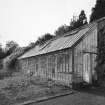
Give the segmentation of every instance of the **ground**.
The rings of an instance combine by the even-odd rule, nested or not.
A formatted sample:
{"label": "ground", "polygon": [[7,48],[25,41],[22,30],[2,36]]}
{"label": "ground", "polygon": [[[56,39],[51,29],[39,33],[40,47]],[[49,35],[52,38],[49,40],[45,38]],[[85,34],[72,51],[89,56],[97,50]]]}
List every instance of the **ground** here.
{"label": "ground", "polygon": [[60,86],[56,86],[51,80],[38,77],[32,77],[32,78],[28,76],[13,76],[15,77],[11,77],[1,80],[0,81],[0,105],[13,105],[17,103],[23,103],[27,101],[34,100],[38,98],[39,99],[43,97],[47,97],[56,95],[60,93],[63,93],[68,90],[64,87]]}
{"label": "ground", "polygon": [[37,103],[29,104],[32,105],[105,105],[105,89],[101,89],[101,91],[99,87],[98,89],[89,89],[77,90],[72,94],[62,97],[57,98],[50,100],[42,102],[35,104]]}
{"label": "ground", "polygon": [[[47,97],[54,94],[59,93],[66,91],[66,89],[62,88],[64,89],[54,86],[54,87],[49,89],[48,84],[46,84],[46,80],[41,80],[41,82],[39,78],[34,78],[34,79],[30,84],[30,79],[25,77],[24,76],[22,77],[17,76],[17,77],[8,78],[3,80],[0,80],[0,105],[13,105],[17,103],[22,103],[28,100],[34,100],[38,97],[47,96]],[[61,96],[63,97],[58,97],[45,101],[37,103],[26,104],[29,105],[104,105],[105,103],[105,88],[97,87],[89,87],[85,86],[80,89],[73,90],[73,93],[69,95]]]}

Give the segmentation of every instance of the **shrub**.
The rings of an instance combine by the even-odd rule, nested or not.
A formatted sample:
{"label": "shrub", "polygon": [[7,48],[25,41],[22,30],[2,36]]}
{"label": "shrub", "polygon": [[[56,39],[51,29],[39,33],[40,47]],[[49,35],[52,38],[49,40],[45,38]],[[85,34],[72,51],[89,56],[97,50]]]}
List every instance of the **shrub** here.
{"label": "shrub", "polygon": [[25,76],[21,77],[13,77],[12,79],[12,77],[8,79],[6,87],[3,89],[5,92],[7,94],[5,95],[14,99],[18,94],[18,93],[23,91],[30,85],[30,81],[29,78],[28,78]]}
{"label": "shrub", "polygon": [[11,78],[8,82],[8,88],[11,89],[19,89],[17,90],[25,88],[29,85],[30,85],[30,79],[26,76],[22,76],[24,77],[17,77]]}
{"label": "shrub", "polygon": [[0,90],[0,105],[12,105],[13,100],[6,95],[4,94],[6,93]]}
{"label": "shrub", "polygon": [[[39,80],[41,79],[37,78],[36,79],[34,78],[33,77],[31,78],[27,76],[19,76],[17,77],[13,77],[12,79],[12,77],[7,81],[7,85],[4,89],[3,87],[3,91],[5,92],[5,95],[14,100],[17,102],[21,102],[22,100],[22,102],[26,100],[29,100],[33,98],[41,97],[43,94],[43,96],[47,93],[45,92],[49,89],[45,87],[46,88],[42,87],[44,88],[40,88],[43,83],[42,83],[43,82],[46,83],[43,81],[42,80],[41,84],[41,86],[40,83],[39,83],[40,81]],[[38,85],[36,85],[32,82],[31,82],[31,80],[33,78],[33,79],[32,81],[34,81],[35,79],[36,83],[37,84],[40,84]],[[46,91],[44,91],[45,89]]]}
{"label": "shrub", "polygon": [[7,77],[11,76],[11,73],[4,70],[1,70],[0,73],[0,79],[5,79],[3,78]]}

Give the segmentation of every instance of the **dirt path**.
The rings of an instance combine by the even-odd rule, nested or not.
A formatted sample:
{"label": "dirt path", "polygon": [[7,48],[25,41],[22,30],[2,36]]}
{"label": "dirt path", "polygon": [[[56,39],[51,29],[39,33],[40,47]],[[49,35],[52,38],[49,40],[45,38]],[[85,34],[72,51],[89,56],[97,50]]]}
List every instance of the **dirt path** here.
{"label": "dirt path", "polygon": [[[105,93],[104,95],[105,92],[103,92],[102,93],[102,89],[100,93],[100,91],[94,90],[95,91],[90,90],[86,91],[87,90],[83,90],[81,91],[77,91],[73,94],[67,96],[61,97],[54,99],[43,102],[31,104],[29,105],[105,105]],[[105,91],[105,89],[103,90]]]}

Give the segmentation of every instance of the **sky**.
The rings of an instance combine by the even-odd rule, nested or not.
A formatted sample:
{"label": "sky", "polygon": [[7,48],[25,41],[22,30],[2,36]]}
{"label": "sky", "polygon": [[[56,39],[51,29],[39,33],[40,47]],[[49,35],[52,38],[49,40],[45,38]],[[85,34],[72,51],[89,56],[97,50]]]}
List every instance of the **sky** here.
{"label": "sky", "polygon": [[20,46],[26,46],[31,42],[33,42],[37,40],[38,38],[46,33],[49,33],[54,34],[54,31],[60,26],[65,24],[69,25],[70,22],[73,15],[77,17],[82,9],[86,11],[85,12],[89,20],[89,17],[91,13],[91,8],[94,7],[96,0],[0,0],[0,42],[4,47],[6,43],[6,42],[12,40],[16,41]]}

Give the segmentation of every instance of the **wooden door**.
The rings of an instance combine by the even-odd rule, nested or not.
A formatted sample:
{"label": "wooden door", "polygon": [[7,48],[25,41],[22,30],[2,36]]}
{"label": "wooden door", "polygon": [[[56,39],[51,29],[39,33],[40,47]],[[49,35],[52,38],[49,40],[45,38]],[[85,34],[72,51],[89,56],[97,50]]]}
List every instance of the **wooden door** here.
{"label": "wooden door", "polygon": [[89,53],[87,53],[83,55],[83,81],[87,82],[88,83],[92,83],[92,79],[91,70],[91,57]]}

